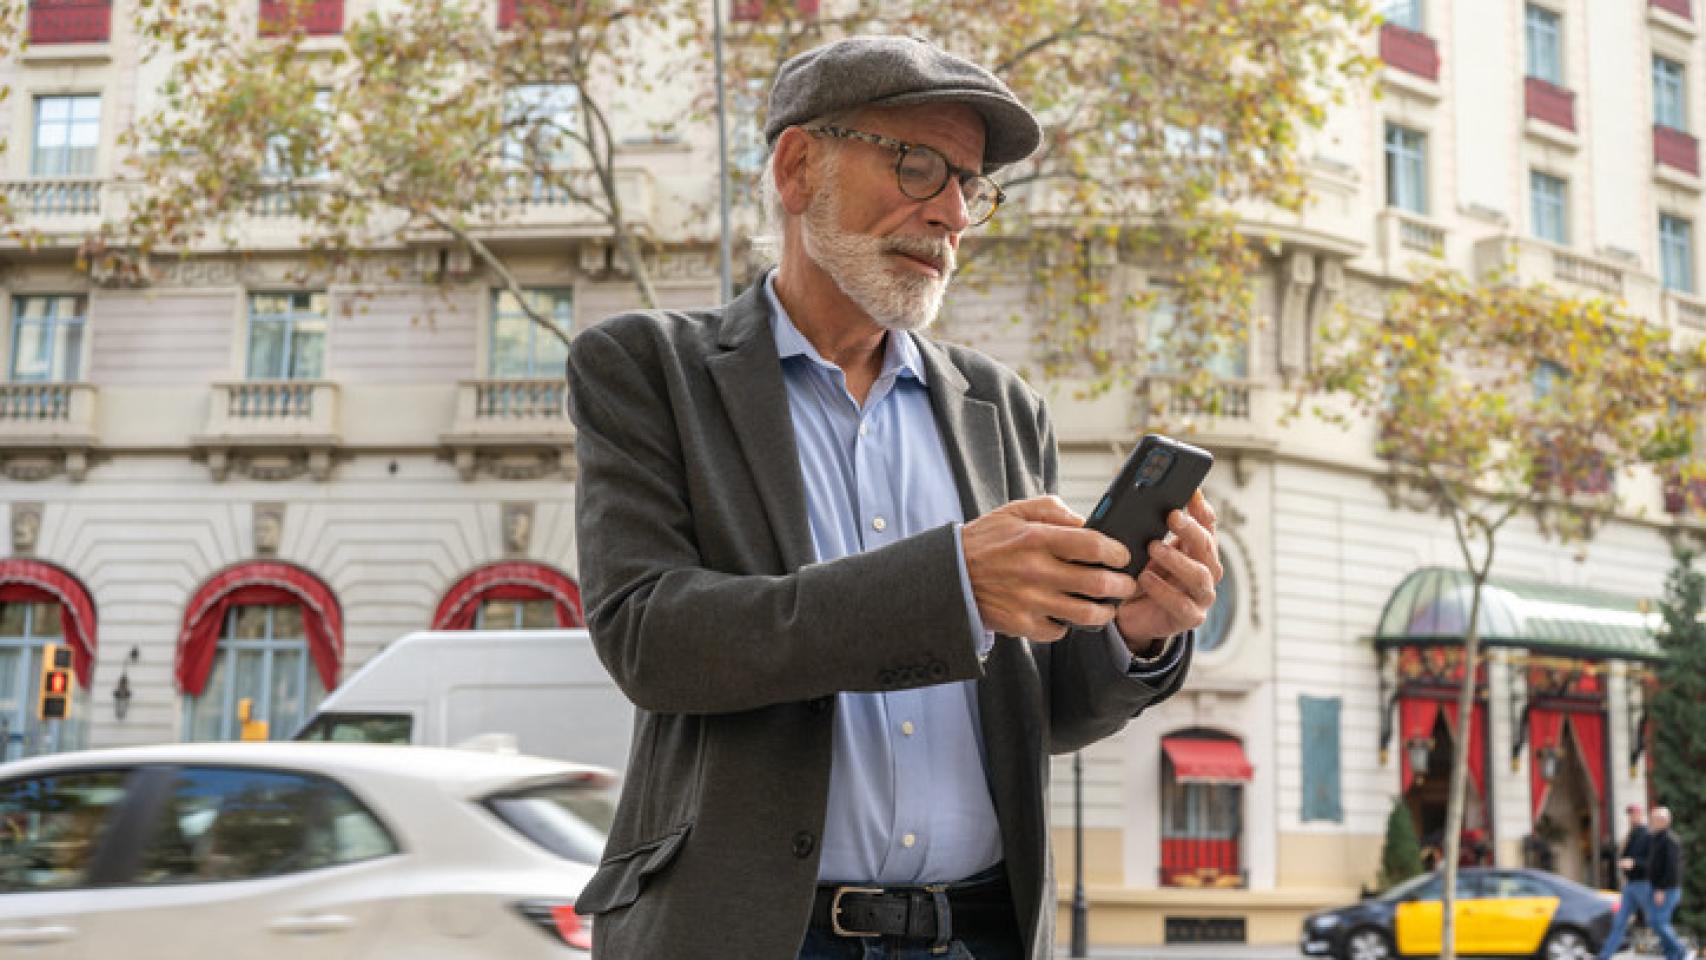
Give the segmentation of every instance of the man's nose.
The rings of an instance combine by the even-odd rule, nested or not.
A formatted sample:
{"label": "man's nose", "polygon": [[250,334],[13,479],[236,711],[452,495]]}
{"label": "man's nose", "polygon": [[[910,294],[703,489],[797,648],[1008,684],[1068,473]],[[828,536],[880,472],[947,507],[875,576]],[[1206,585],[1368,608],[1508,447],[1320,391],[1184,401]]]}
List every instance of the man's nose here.
{"label": "man's nose", "polygon": [[972,224],[965,200],[964,189],[958,180],[950,177],[942,190],[926,203],[926,216],[931,225],[941,227],[947,231],[951,242],[957,245],[959,235]]}

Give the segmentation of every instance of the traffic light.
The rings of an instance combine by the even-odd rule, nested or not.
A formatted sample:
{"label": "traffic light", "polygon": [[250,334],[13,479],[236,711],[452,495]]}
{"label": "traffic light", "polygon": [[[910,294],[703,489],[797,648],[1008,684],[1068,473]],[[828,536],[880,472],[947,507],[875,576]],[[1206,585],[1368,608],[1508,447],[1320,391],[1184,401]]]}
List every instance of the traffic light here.
{"label": "traffic light", "polygon": [[46,644],[43,650],[40,695],[38,701],[37,716],[39,720],[60,720],[69,719],[74,681],[73,653],[70,647],[62,644]]}

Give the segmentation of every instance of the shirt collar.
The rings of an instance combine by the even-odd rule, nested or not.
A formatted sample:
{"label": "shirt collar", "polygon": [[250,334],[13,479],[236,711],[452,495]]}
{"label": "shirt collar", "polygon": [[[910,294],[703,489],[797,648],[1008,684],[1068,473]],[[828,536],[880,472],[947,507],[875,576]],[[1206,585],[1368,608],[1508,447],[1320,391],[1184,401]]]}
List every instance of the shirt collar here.
{"label": "shirt collar", "polygon": [[[838,369],[836,365],[825,359],[794,324],[776,293],[774,285],[776,273],[773,269],[766,276],[763,287],[771,309],[771,326],[779,358],[783,360],[802,355],[819,366],[828,369]],[[921,354],[911,335],[891,331],[885,339],[885,354],[879,378],[904,375],[911,377],[923,385],[927,385]]]}

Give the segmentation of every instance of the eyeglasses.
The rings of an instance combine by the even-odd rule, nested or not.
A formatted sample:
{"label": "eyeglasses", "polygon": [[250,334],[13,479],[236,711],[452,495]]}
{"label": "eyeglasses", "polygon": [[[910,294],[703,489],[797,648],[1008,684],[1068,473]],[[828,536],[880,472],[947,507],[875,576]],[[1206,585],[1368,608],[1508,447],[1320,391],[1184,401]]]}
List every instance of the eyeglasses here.
{"label": "eyeglasses", "polygon": [[897,155],[894,170],[899,188],[904,195],[916,201],[927,201],[939,196],[952,178],[958,182],[971,226],[977,226],[988,222],[1005,199],[1005,194],[995,182],[986,175],[956,166],[948,161],[944,155],[929,146],[913,144],[866,132],[833,126],[806,128],[813,135],[866,142],[894,151]]}

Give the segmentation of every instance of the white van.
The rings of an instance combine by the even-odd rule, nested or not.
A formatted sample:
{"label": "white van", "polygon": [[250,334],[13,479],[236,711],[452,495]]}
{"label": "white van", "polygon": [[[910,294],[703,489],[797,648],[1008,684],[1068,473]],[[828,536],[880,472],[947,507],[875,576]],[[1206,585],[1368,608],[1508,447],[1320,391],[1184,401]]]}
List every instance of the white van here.
{"label": "white van", "polygon": [[328,695],[294,739],[312,741],[346,741],[447,746],[470,745],[513,746],[518,752],[625,770],[634,710],[601,665],[585,629],[531,630],[420,631],[393,641]]}

